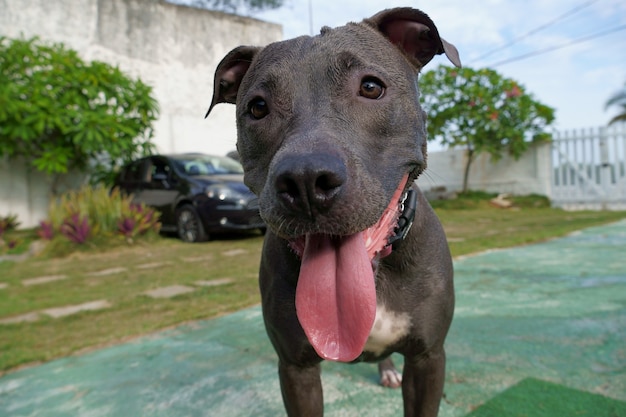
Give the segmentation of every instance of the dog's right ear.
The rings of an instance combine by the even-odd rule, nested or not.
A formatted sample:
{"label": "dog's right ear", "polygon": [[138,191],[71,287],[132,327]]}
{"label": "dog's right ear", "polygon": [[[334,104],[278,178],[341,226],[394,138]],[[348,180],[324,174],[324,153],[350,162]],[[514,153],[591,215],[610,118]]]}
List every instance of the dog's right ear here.
{"label": "dog's right ear", "polygon": [[384,10],[363,22],[377,29],[403,52],[416,67],[420,68],[427,64],[435,55],[444,53],[453,64],[460,68],[461,64],[458,51],[455,46],[441,38],[433,21],[423,12],[419,10],[405,7]]}
{"label": "dog's right ear", "polygon": [[235,104],[239,87],[244,76],[248,70],[251,64],[253,59],[262,48],[249,46],[239,46],[228,53],[218,65],[215,73],[213,98],[210,106],[205,116],[205,119],[209,114],[214,106],[220,103],[228,103]]}

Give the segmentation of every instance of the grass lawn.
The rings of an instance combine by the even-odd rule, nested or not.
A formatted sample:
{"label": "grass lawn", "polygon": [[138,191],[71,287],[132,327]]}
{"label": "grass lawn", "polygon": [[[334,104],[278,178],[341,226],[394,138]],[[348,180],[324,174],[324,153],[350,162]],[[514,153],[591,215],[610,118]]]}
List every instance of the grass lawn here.
{"label": "grass lawn", "polygon": [[[200,244],[185,244],[173,238],[163,238],[151,243],[103,250],[92,250],[54,259],[30,258],[22,262],[0,261],[0,283],[6,284],[0,291],[0,319],[51,308],[102,300],[108,301],[111,307],[55,319],[42,315],[38,321],[0,325],[0,374],[25,364],[46,361],[96,347],[113,344],[184,322],[210,318],[256,304],[259,300],[256,278],[263,236],[249,235],[222,239]],[[615,221],[626,218],[626,212],[566,212],[548,207],[535,200],[519,200],[515,209],[501,209],[489,206],[485,199],[475,198],[433,203],[446,229],[453,255],[458,256],[490,249],[530,243],[564,235],[578,229]],[[153,299],[143,294],[148,290],[171,285],[194,286],[195,291],[168,299]],[[198,286],[198,281],[230,279],[228,284],[211,287]],[[24,285],[23,280],[53,276],[56,280],[36,285]]]}

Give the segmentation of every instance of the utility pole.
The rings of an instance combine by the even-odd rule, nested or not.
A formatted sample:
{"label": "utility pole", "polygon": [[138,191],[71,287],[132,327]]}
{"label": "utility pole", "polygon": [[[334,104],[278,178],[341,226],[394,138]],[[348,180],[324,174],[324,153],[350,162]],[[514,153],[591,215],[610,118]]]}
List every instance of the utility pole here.
{"label": "utility pole", "polygon": [[310,36],[312,36],[314,35],[313,30],[313,17],[312,0],[309,0],[309,28]]}

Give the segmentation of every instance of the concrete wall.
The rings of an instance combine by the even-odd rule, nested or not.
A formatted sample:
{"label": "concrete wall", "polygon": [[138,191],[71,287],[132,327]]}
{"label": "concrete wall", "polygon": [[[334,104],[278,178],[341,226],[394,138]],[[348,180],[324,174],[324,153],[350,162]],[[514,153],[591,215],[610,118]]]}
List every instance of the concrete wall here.
{"label": "concrete wall", "polygon": [[[498,161],[493,161],[488,154],[480,154],[470,167],[469,189],[500,193],[507,193],[519,195],[536,194],[551,196],[551,143],[530,146],[529,150],[517,161],[507,155]],[[427,162],[428,166],[426,171],[418,180],[418,185],[425,191],[438,187],[444,187],[449,191],[460,191],[462,188],[464,171],[467,157],[465,151],[460,149],[449,150],[429,153]]]}
{"label": "concrete wall", "polygon": [[[197,151],[224,155],[235,148],[236,135],[233,105],[224,104],[216,107],[209,118],[205,120],[204,116],[211,100],[213,77],[216,66],[227,52],[241,44],[264,45],[282,38],[281,26],[258,20],[171,4],[156,0],[0,0],[0,35],[14,38],[22,36],[29,38],[36,35],[47,41],[62,42],[79,53],[85,60],[99,60],[117,65],[126,73],[151,85],[160,106],[160,117],[155,126],[155,143],[159,152],[180,152]],[[47,179],[40,178],[26,167],[0,160],[0,216],[17,213],[23,227],[35,226],[45,215],[46,203],[41,206],[41,196],[48,196]]]}
{"label": "concrete wall", "polygon": [[[32,168],[27,161],[20,159],[10,161],[6,156],[0,159],[0,217],[17,213],[20,228],[26,228],[36,226],[42,220],[46,218],[50,199],[50,193],[53,183],[53,178]],[[72,189],[78,188],[84,181],[84,176],[76,173],[59,177],[55,185],[59,193]]]}

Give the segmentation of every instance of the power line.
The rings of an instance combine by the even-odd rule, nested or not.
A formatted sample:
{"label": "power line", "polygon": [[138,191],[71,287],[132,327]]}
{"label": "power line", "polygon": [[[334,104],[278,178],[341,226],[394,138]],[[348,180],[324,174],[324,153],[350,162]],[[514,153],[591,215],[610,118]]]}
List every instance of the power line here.
{"label": "power line", "polygon": [[509,42],[486,53],[470,61],[470,63],[478,61],[494,54],[495,53],[507,48],[526,38],[531,36],[538,32],[551,26],[569,16],[576,13],[585,8],[600,0],[590,0],[568,11],[554,19],[531,30],[525,34],[518,37]]}
{"label": "power line", "polygon": [[572,45],[588,41],[597,38],[611,34],[619,31],[626,30],[626,25],[622,25],[611,29],[590,35],[570,41],[570,42],[552,47],[534,51],[514,57],[497,62],[487,66],[491,68],[513,62],[525,59],[531,57],[543,54],[568,47]]}

